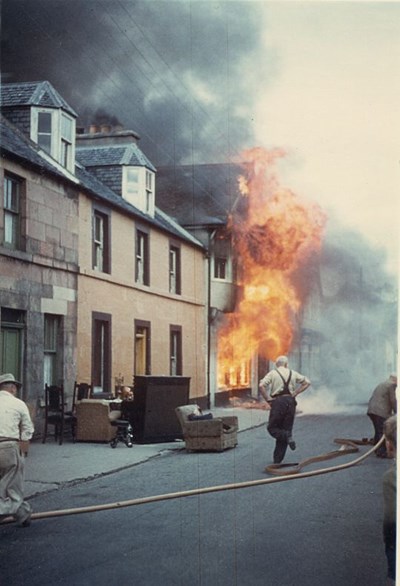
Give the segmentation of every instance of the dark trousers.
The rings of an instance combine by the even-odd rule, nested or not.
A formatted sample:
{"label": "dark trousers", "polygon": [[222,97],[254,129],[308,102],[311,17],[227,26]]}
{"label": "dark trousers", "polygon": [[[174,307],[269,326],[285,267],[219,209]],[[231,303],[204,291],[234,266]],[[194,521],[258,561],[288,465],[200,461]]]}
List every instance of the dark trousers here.
{"label": "dark trousers", "polygon": [[271,407],[267,429],[270,435],[276,439],[276,442],[273,457],[274,463],[280,463],[283,459],[286,452],[289,439],[292,434],[292,430],[294,421],[297,402],[291,395],[281,395],[272,400]]}
{"label": "dark trousers", "polygon": [[[384,433],[384,426],[385,418],[371,413],[367,413],[372,422],[374,429],[374,436],[373,440],[375,446],[379,441]],[[384,442],[376,452],[376,456],[386,457],[387,453],[385,444]]]}

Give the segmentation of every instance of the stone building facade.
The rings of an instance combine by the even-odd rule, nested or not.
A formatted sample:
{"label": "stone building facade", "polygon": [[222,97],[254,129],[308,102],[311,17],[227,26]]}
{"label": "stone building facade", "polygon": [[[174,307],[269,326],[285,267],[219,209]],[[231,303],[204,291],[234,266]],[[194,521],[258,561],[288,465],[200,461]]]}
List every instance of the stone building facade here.
{"label": "stone building facade", "polygon": [[48,82],[21,84],[3,84],[1,88],[1,158],[0,171],[3,190],[0,206],[0,289],[1,327],[0,371],[14,373],[23,383],[23,395],[38,423],[41,418],[45,384],[63,384],[69,401],[72,395],[74,381],[91,382],[96,392],[114,392],[118,380],[130,385],[135,374],[172,375],[189,377],[191,398],[205,395],[207,363],[207,313],[205,251],[201,243],[154,204],[156,171],[137,145],[138,136],[128,130],[128,150],[122,160],[113,158],[113,167],[95,170],[75,156],[75,113]]}
{"label": "stone building facade", "polygon": [[75,372],[76,350],[78,249],[78,190],[72,188],[70,180],[63,173],[41,158],[34,144],[24,138],[3,118],[1,122],[1,145],[2,153],[0,173],[3,192],[0,219],[0,287],[1,322],[1,367],[3,372],[13,372],[17,378],[23,382],[23,396],[34,414],[40,405],[43,394],[44,383],[57,384],[65,380],[74,380]]}

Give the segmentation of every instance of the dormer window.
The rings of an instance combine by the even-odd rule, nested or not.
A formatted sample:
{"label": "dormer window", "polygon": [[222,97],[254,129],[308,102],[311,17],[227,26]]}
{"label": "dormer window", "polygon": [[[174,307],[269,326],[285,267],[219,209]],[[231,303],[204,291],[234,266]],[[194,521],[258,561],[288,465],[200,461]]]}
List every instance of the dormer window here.
{"label": "dormer window", "polygon": [[155,202],[154,183],[154,172],[144,167],[129,166],[125,166],[123,176],[123,187],[122,192],[123,198],[143,212],[153,217],[154,215]]}
{"label": "dormer window", "polygon": [[37,143],[41,148],[49,154],[69,171],[74,172],[75,156],[75,146],[74,142],[75,132],[75,119],[60,109],[52,108],[42,108],[32,107],[31,124],[31,139]]}

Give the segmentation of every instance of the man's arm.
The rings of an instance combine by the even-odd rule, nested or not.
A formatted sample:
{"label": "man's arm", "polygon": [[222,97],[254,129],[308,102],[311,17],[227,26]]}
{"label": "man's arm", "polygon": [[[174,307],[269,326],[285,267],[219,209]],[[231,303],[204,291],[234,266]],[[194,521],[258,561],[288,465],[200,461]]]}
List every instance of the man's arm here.
{"label": "man's arm", "polygon": [[31,419],[29,411],[25,403],[22,403],[20,414],[21,417],[20,422],[20,437],[21,441],[29,441],[32,437],[34,431],[34,427]]}
{"label": "man's arm", "polygon": [[267,402],[271,400],[269,396],[268,395],[266,387],[260,383],[259,388],[261,394],[265,400]]}
{"label": "man's arm", "polygon": [[298,396],[300,394],[306,390],[311,384],[311,383],[306,377],[305,379],[295,390],[292,395],[294,397]]}
{"label": "man's arm", "polygon": [[270,380],[267,373],[267,375],[260,381],[259,385],[259,389],[261,394],[267,403],[271,400],[271,397],[269,396],[268,389],[270,386]]}

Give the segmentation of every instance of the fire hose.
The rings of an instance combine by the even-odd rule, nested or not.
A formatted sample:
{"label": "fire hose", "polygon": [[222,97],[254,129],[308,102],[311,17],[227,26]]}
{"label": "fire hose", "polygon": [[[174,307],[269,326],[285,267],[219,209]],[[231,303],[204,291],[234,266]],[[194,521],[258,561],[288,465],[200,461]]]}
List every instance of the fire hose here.
{"label": "fire hose", "polygon": [[[55,517],[103,511],[156,502],[223,491],[234,490],[315,476],[343,470],[354,466],[360,463],[381,446],[385,439],[383,435],[378,443],[365,453],[354,460],[343,464],[314,470],[306,472],[299,472],[303,467],[312,463],[331,459],[343,455],[354,453],[359,451],[358,445],[366,445],[372,443],[368,440],[355,440],[336,438],[334,442],[342,445],[340,449],[307,459],[295,464],[274,464],[266,467],[264,471],[275,475],[275,477],[207,487],[157,495],[98,505],[33,513],[31,519],[38,520]],[[14,521],[13,517],[7,517],[0,524],[6,524]],[[290,471],[284,472],[284,468],[292,466]]]}

